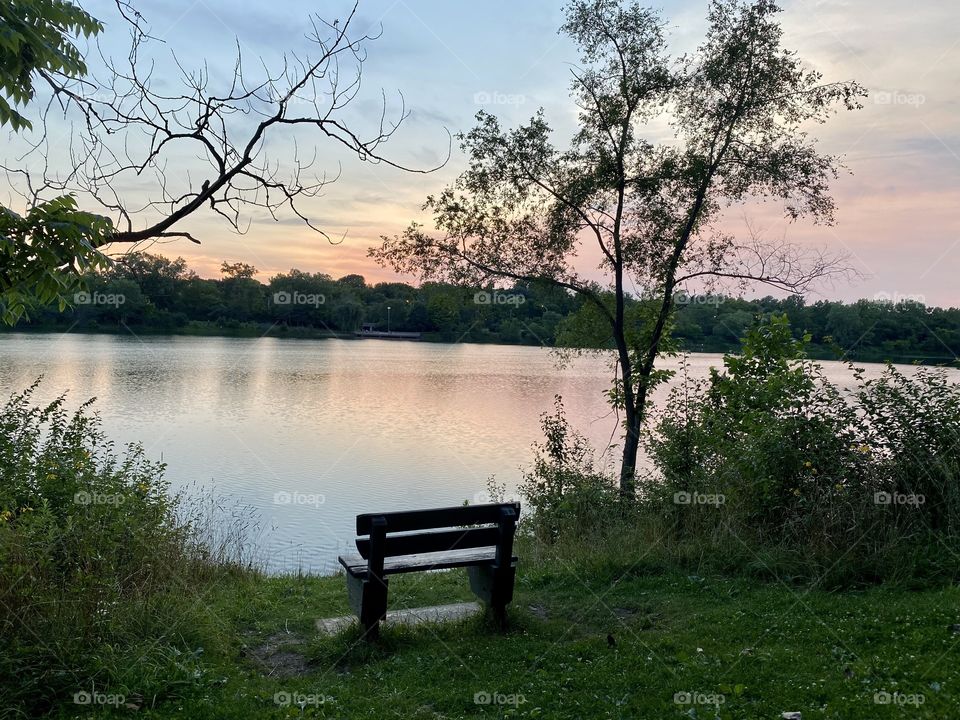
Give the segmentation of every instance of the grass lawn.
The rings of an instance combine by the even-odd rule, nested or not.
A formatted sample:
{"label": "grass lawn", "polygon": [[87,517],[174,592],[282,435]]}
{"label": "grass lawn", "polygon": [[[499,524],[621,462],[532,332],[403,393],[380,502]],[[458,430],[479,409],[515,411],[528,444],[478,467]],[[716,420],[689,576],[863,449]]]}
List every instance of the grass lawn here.
{"label": "grass lawn", "polygon": [[[123,694],[143,718],[490,718],[780,718],[785,711],[802,712],[802,718],[960,718],[960,587],[916,590],[883,587],[834,593],[740,579],[710,578],[618,568],[583,573],[562,565],[520,569],[509,632],[500,635],[481,618],[448,624],[385,630],[379,646],[371,647],[350,630],[336,637],[320,637],[313,627],[317,618],[348,614],[344,578],[255,578],[220,584],[207,598],[213,632],[196,641],[188,628],[170,630],[201,644],[184,662],[192,662],[194,681],[174,685],[167,696],[139,698],[134,669],[126,688],[97,688],[97,692]],[[391,578],[391,607],[412,607],[471,599],[465,573],[456,571]],[[60,716],[119,716],[132,710],[69,704],[59,707]]]}

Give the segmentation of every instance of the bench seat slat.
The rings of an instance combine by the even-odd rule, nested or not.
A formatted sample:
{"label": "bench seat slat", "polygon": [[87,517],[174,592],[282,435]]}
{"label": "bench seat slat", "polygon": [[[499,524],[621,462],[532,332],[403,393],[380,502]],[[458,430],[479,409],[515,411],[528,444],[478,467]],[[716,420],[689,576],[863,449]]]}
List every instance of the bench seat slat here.
{"label": "bench seat slat", "polygon": [[[383,574],[387,575],[436,569],[446,569],[476,565],[492,565],[495,560],[496,547],[485,547],[399,556],[385,559]],[[351,576],[361,578],[367,575],[367,561],[357,553],[338,557],[339,561]],[[511,562],[516,563],[518,559],[514,556]]]}

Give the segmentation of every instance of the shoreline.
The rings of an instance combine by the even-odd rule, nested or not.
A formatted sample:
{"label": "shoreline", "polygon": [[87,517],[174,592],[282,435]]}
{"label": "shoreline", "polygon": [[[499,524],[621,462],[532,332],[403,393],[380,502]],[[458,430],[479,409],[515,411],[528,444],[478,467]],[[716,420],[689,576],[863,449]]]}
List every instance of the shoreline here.
{"label": "shoreline", "polygon": [[[17,327],[0,329],[0,337],[8,335],[78,335],[176,337],[258,339],[266,337],[295,340],[328,340],[332,339],[356,341],[386,339],[374,337],[361,337],[352,332],[340,332],[307,327],[273,326],[262,324],[258,326],[243,326],[236,328],[201,325],[192,325],[179,329],[130,326],[85,328]],[[915,354],[892,354],[879,351],[849,352],[840,357],[828,347],[812,344],[809,355],[810,360],[881,364],[941,366],[951,368],[960,368],[960,359],[945,356],[934,356]],[[515,347],[542,347],[550,350],[565,349],[561,346],[532,343],[511,343],[443,338],[441,333],[421,333],[418,339],[388,338],[392,342],[402,341],[420,343]],[[702,344],[692,348],[680,348],[679,354],[699,355],[704,354],[733,354],[739,347],[734,345],[712,345]],[[586,352],[603,352],[613,348],[589,348]]]}

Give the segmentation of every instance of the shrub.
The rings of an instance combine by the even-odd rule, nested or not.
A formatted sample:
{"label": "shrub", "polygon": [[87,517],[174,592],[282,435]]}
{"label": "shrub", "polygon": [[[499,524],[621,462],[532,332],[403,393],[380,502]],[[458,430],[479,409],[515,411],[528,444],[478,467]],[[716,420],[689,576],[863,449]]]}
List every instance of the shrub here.
{"label": "shrub", "polygon": [[532,468],[524,474],[520,489],[529,511],[524,523],[537,539],[547,543],[593,536],[604,529],[617,514],[618,496],[616,485],[608,468],[598,467],[588,441],[570,427],[565,415],[561,397],[556,395],[554,414],[541,414],[541,425],[546,440],[533,446],[535,456]]}
{"label": "shrub", "polygon": [[14,706],[30,713],[43,710],[77,692],[102,691],[134,697],[151,693],[163,694],[179,682],[194,681],[200,672],[192,653],[210,620],[196,601],[220,573],[237,569],[203,542],[205,529],[193,519],[182,518],[182,499],[172,493],[163,478],[164,465],[147,460],[140,446],[131,445],[118,455],[105,437],[88,401],[72,414],[66,412],[64,395],[43,406],[32,403],[38,383],[11,398],[0,411],[0,663],[0,686]]}
{"label": "shrub", "polygon": [[881,378],[863,382],[856,398],[862,411],[865,446],[870,448],[879,479],[875,491],[882,493],[900,532],[933,532],[952,537],[960,536],[960,385],[950,382],[943,370],[920,367],[911,378],[889,365]]}
{"label": "shrub", "polygon": [[942,370],[921,369],[910,378],[889,365],[879,380],[864,381],[862,371],[853,370],[858,386],[854,392],[843,392],[825,377],[820,366],[805,358],[806,339],[795,341],[786,318],[776,317],[749,330],[740,355],[724,357],[724,371],[713,370],[708,381],[696,383],[687,378],[673,392],[647,438],[647,449],[653,463],[641,502],[646,516],[663,518],[664,533],[676,543],[699,544],[704,551],[740,554],[752,565],[789,567],[789,574],[880,577],[919,573],[955,576],[960,516],[957,485],[960,478],[960,386],[950,383]]}

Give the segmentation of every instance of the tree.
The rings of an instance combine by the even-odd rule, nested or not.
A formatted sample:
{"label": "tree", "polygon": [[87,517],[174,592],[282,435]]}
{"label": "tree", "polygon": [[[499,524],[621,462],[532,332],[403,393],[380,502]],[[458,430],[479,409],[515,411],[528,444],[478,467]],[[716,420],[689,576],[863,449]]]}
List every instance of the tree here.
{"label": "tree", "polygon": [[107,259],[96,247],[112,230],[107,218],[78,210],[75,198],[65,195],[34,204],[23,216],[0,205],[0,321],[11,325],[39,305],[58,304],[61,310],[71,303],[72,295],[82,288],[81,275],[89,270],[104,269],[108,266]]}
{"label": "tree", "polygon": [[[400,236],[386,237],[369,254],[400,272],[476,286],[493,279],[547,281],[577,293],[593,306],[616,346],[618,376],[610,400],[623,413],[624,441],[619,483],[624,496],[633,498],[640,433],[652,387],[666,376],[655,367],[668,335],[675,293],[688,281],[766,284],[797,293],[824,275],[844,271],[842,261],[783,242],[768,242],[753,231],[743,240],[717,228],[725,207],[757,198],[782,200],[788,219],[810,216],[814,222],[832,223],[834,206],[827,187],[840,168],[839,158],[819,154],[804,125],[828,120],[838,106],[856,109],[864,92],[856,82],[823,84],[819,73],[804,68],[794,52],[782,48],[777,5],[769,0],[714,0],[710,5],[706,38],[693,54],[674,59],[668,54],[662,18],[655,11],[617,0],[572,0],[562,30],[579,46],[583,68],[573,70],[572,96],[578,108],[579,128],[566,150],[555,147],[542,109],[525,125],[505,131],[495,117],[480,111],[475,129],[459,137],[469,166],[450,186],[426,201],[437,235],[414,222]],[[607,286],[601,289],[583,279],[573,264],[588,242],[600,250]],[[653,306],[630,320],[625,309],[631,285]],[[641,131],[664,127],[667,120],[675,136],[662,141],[643,137]]]}
{"label": "tree", "polygon": [[160,309],[170,311],[179,309],[182,286],[180,281],[186,279],[189,272],[185,260],[181,257],[172,260],[162,256],[141,252],[127,254],[110,268],[109,274],[119,277],[134,280],[155,306]]}
{"label": "tree", "polygon": [[364,292],[367,288],[364,277],[358,274],[348,274],[338,279],[336,282],[343,287],[351,289],[357,292]]}
{"label": "tree", "polygon": [[255,267],[246,263],[239,262],[235,263],[229,263],[223,260],[220,271],[225,280],[248,280],[253,278],[259,272]]}
{"label": "tree", "polygon": [[345,300],[341,301],[336,307],[334,318],[336,325],[339,330],[348,332],[358,330],[360,327],[364,317],[364,306],[357,300],[349,295]]}
{"label": "tree", "polygon": [[[5,232],[1,241],[0,304],[12,320],[23,314],[33,301],[69,303],[69,291],[84,268],[107,265],[107,252],[173,237],[200,242],[183,223],[203,208],[216,213],[238,234],[249,230],[248,212],[254,211],[277,220],[286,212],[329,240],[301,203],[317,195],[340,175],[317,167],[323,158],[314,145],[321,139],[373,164],[383,163],[412,173],[433,171],[406,167],[387,158],[381,148],[408,115],[401,95],[396,118],[388,119],[386,96],[380,115],[365,132],[346,119],[346,107],[359,93],[367,43],[377,36],[352,34],[356,6],[343,18],[328,20],[313,16],[306,31],[313,50],[306,54],[288,53],[276,69],[243,57],[238,42],[233,71],[224,83],[214,83],[205,67],[191,71],[173,56],[183,89],[154,89],[155,58],[148,53],[153,39],[145,18],[126,0],[117,0],[116,7],[132,33],[130,52],[119,64],[101,51],[103,70],[89,72],[67,37],[72,30],[94,35],[101,25],[68,3],[55,0],[22,0],[4,5],[3,14],[17,17],[12,33],[0,32],[1,87],[23,102],[32,98],[33,75],[43,79],[49,97],[38,102],[43,130],[25,157],[40,160],[38,167],[24,167],[20,159],[0,161],[31,211],[55,195],[64,214],[82,205],[88,212],[72,220],[83,241],[61,241],[56,225],[47,224],[44,233],[19,233],[27,242],[25,248],[9,248],[14,241]],[[142,186],[144,178],[153,178],[156,186],[146,202],[126,196],[124,189],[134,178]],[[179,167],[183,156],[196,156],[200,171],[168,177],[166,167]],[[45,49],[28,64],[13,58],[18,46],[28,55],[35,38]],[[51,167],[58,147],[70,147],[68,168]],[[283,157],[271,153],[281,136],[298,140]],[[36,279],[52,272],[54,278],[30,298]],[[68,140],[63,138],[63,129],[74,128]],[[23,219],[8,211],[15,224]],[[304,157],[297,148],[312,148]],[[56,249],[52,258],[44,243]],[[18,114],[12,121],[24,125]]]}
{"label": "tree", "polygon": [[[59,303],[61,310],[68,304],[71,292],[81,289],[77,279],[86,270],[106,267],[105,258],[94,249],[112,229],[104,217],[78,210],[75,199],[66,194],[35,203],[22,214],[0,205],[0,321],[11,325],[37,304]],[[0,127],[9,124],[14,132],[32,128],[32,123],[15,108],[29,104],[35,97],[34,76],[64,82],[81,77],[88,72],[83,57],[70,38],[71,34],[89,37],[101,32],[102,24],[74,4],[61,0],[19,0],[0,5]]]}
{"label": "tree", "polygon": [[34,76],[57,78],[61,81],[83,77],[88,71],[81,53],[71,40],[70,35],[95,36],[103,30],[101,23],[73,3],[62,0],[17,0],[0,4],[0,25],[4,29],[0,36],[0,90],[10,101],[0,95],[0,126],[10,124],[14,131],[32,128],[31,122],[16,110],[16,106],[26,106],[35,97]]}
{"label": "tree", "polygon": [[864,337],[858,308],[854,305],[846,305],[838,304],[831,307],[827,317],[826,330],[836,343],[845,349],[851,349]]}
{"label": "tree", "polygon": [[234,320],[256,319],[256,315],[264,308],[265,299],[262,284],[253,277],[259,272],[256,268],[246,263],[230,263],[223,261],[221,265],[223,295],[225,302],[225,310],[228,316]]}

